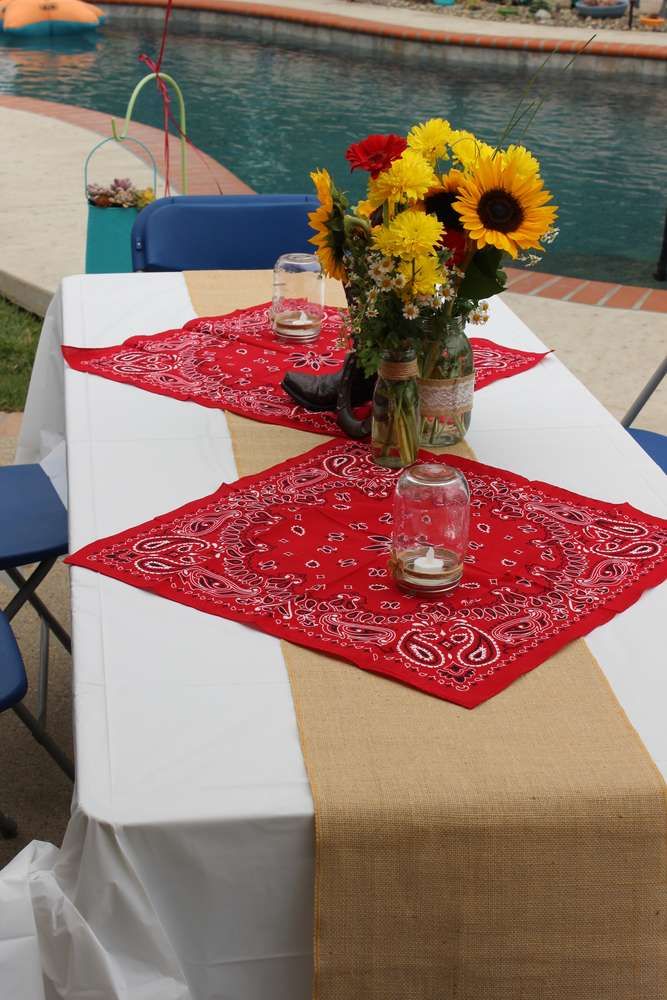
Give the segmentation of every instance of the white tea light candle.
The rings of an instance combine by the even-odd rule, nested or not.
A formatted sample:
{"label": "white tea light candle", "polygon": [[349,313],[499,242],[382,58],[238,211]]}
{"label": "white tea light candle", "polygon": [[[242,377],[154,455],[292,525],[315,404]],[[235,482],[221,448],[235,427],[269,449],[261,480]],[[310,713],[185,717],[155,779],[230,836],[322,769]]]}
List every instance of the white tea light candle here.
{"label": "white tea light candle", "polygon": [[444,560],[435,556],[433,546],[429,547],[425,556],[420,556],[415,559],[413,563],[413,569],[418,572],[431,573],[440,573],[444,566]]}

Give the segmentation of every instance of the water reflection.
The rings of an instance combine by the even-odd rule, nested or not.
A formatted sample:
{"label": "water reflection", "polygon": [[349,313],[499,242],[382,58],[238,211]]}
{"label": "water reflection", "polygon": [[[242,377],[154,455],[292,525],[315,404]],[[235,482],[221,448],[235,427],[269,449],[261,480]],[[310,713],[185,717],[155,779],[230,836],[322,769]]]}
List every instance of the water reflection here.
{"label": "water reflection", "polygon": [[[13,66],[15,70],[34,76],[44,81],[44,93],[38,95],[44,99],[58,99],[48,94],[48,84],[53,74],[70,73],[87,75],[95,65],[97,51],[101,43],[100,39],[85,34],[33,37],[7,36],[0,33],[0,86],[5,72],[9,78],[7,70]],[[20,90],[12,89],[12,93],[20,93]]]}

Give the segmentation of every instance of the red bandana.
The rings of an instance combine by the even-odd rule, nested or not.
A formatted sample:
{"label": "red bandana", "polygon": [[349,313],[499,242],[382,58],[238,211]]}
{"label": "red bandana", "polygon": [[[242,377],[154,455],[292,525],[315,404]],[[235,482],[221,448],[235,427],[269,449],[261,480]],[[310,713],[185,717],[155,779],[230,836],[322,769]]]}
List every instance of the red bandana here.
{"label": "red bandana", "polygon": [[396,473],[375,466],[364,444],[332,441],[255,476],[244,478],[160,518],[89,545],[66,560],[208,613],[242,622],[278,637],[337,657],[471,709],[492,696],[576,638],[584,635],[636,601],[643,591],[667,579],[667,522],[624,505],[615,506],[452,455],[446,459],[465,473],[471,490],[471,532],[463,579],[457,590],[438,598],[425,599],[400,593],[387,568]]}
{"label": "red bandana", "polygon": [[[333,436],[343,436],[332,413],[312,413],[295,404],[279,386],[286,372],[292,370],[310,374],[324,374],[336,371],[342,363],[348,348],[339,346],[343,328],[339,310],[328,307],[319,340],[311,344],[291,346],[279,343],[271,330],[267,303],[218,317],[194,319],[181,328],[154,335],[133,336],[120,345],[95,349],[63,347],[63,354],[71,368],[136,386],[148,391],[214,408],[231,411],[252,419]],[[493,381],[527,370],[537,364],[546,354],[507,349],[488,340],[472,339],[476,369],[476,389],[481,388]]]}

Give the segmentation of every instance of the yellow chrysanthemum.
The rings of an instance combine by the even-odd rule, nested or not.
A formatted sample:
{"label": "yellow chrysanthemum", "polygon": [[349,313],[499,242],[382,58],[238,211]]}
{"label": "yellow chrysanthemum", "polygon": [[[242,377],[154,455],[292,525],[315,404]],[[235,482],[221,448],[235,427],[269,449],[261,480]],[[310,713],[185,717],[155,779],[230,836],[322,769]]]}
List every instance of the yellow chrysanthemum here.
{"label": "yellow chrysanthemum", "polygon": [[465,167],[473,166],[482,155],[490,155],[494,152],[493,147],[479,139],[471,132],[464,130],[452,131],[449,141],[452,157]]}
{"label": "yellow chrysanthemum", "polygon": [[408,147],[420,153],[433,166],[438,158],[448,158],[447,147],[452,131],[450,123],[442,118],[432,118],[426,122],[413,126],[407,137]]}
{"label": "yellow chrysanthemum", "polygon": [[310,177],[315,187],[317,196],[322,206],[331,211],[333,207],[333,183],[329,172],[325,169],[320,169],[310,173]]}
{"label": "yellow chrysanthemum", "polygon": [[540,175],[540,166],[539,162],[529,150],[522,146],[510,145],[502,154],[506,162],[509,159],[513,161],[518,173],[524,176]]}
{"label": "yellow chrysanthemum", "polygon": [[435,216],[414,210],[407,210],[397,215],[388,225],[376,227],[373,232],[372,245],[386,257],[397,257],[403,260],[409,260],[433,253],[440,241],[444,232],[444,227]]}
{"label": "yellow chrysanthemum", "polygon": [[403,261],[399,266],[399,272],[405,280],[405,291],[409,296],[422,295],[432,295],[435,291],[437,286],[444,284],[446,280],[437,257],[430,255],[424,255],[417,258],[413,261]]}
{"label": "yellow chrysanthemum", "polygon": [[508,252],[514,259],[520,250],[532,248],[542,249],[539,241],[554,223],[557,207],[545,204],[552,198],[538,175],[525,176],[520,173],[517,166],[518,158],[513,153],[504,156],[484,156],[470,169],[460,187],[458,197],[453,206],[459,214],[464,228],[479,247],[491,245]]}
{"label": "yellow chrysanthemum", "polygon": [[370,181],[367,204],[371,206],[371,210],[388,203],[391,211],[399,201],[417,201],[438,181],[432,167],[420,153],[408,148],[393,162],[389,168]]}

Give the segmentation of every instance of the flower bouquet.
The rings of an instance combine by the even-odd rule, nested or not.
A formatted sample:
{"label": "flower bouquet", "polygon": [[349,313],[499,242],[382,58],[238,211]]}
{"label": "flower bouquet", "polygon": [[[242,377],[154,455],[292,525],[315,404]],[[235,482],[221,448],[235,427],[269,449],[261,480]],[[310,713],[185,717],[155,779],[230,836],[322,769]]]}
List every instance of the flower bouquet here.
{"label": "flower bouquet", "polygon": [[324,272],[344,283],[349,307],[348,332],[359,363],[366,375],[379,374],[374,397],[372,448],[376,462],[396,468],[414,461],[420,443],[433,450],[460,441],[469,426],[474,379],[472,352],[464,331],[466,321],[481,325],[488,317],[487,299],[504,290],[503,256],[518,257],[553,239],[556,210],[541,178],[538,160],[523,146],[493,147],[467,131],[455,130],[445,119],[437,118],[413,126],[407,136],[375,135],[349,147],[346,156],[352,168],[369,172],[366,198],[353,206],[323,168],[311,174],[321,206],[310,215],[314,243]]}

